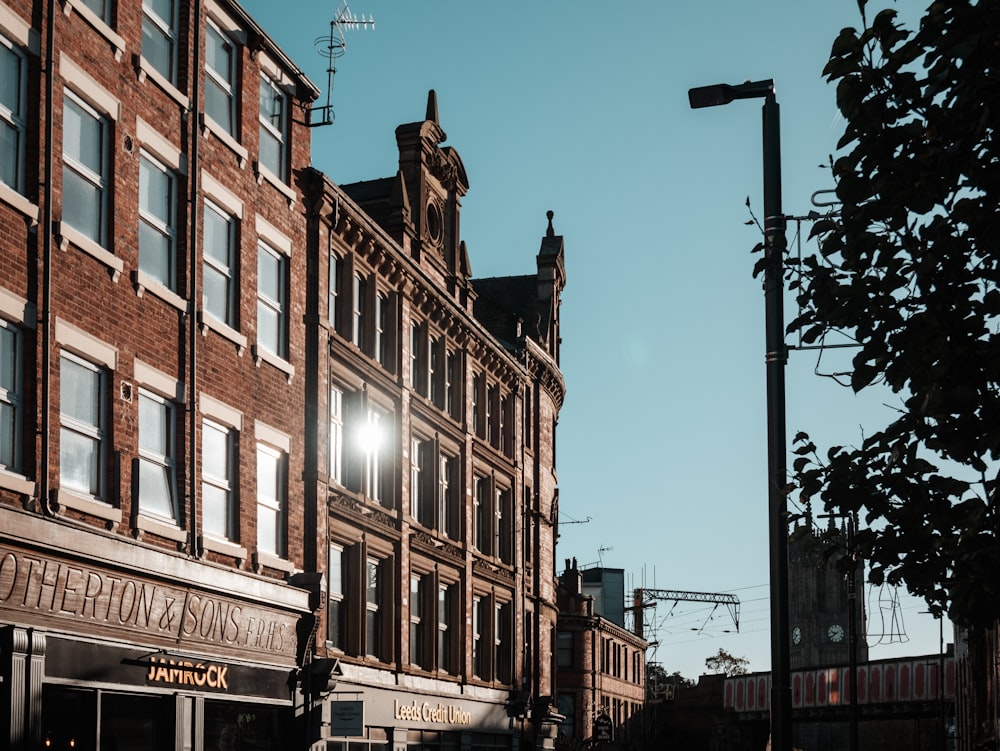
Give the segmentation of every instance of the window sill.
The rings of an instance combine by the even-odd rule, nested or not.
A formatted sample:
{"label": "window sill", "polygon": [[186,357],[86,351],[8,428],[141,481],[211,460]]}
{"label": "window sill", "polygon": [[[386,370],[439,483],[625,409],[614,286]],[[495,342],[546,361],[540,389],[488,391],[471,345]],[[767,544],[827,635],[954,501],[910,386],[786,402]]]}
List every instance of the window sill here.
{"label": "window sill", "polygon": [[236,345],[238,353],[241,357],[247,345],[247,338],[236,330],[216,318],[205,310],[199,313],[199,320],[201,327],[202,334],[206,336],[209,329],[229,340]]}
{"label": "window sill", "polygon": [[24,476],[0,467],[0,488],[11,490],[31,498],[35,493],[36,483]]}
{"label": "window sill", "polygon": [[248,150],[244,147],[218,123],[208,115],[203,113],[201,121],[203,137],[209,131],[220,141],[232,150],[236,155],[238,159],[238,165],[240,169],[244,169],[247,163],[249,154]]}
{"label": "window sill", "polygon": [[140,55],[133,55],[133,62],[137,75],[137,79],[140,84],[144,83],[147,78],[151,80],[158,86],[179,105],[185,110],[189,108],[190,99],[173,84]]}
{"label": "window sill", "polygon": [[57,239],[57,244],[60,250],[65,251],[69,243],[70,243],[107,266],[110,270],[113,282],[117,283],[124,269],[124,264],[122,260],[106,249],[65,223],[61,221],[56,223],[54,234]]}
{"label": "window sill", "polygon": [[187,532],[179,527],[174,523],[166,519],[159,519],[141,512],[136,516],[135,525],[136,529],[163,537],[179,543],[187,542],[188,536]]}
{"label": "window sill", "polygon": [[59,506],[74,509],[92,515],[113,523],[118,523],[121,519],[121,510],[108,503],[67,490],[58,489],[56,499]]}
{"label": "window sill", "polygon": [[39,213],[39,207],[14,189],[4,183],[0,183],[0,200],[10,205],[31,220],[31,227],[38,225]]}
{"label": "window sill", "polygon": [[283,571],[287,573],[294,573],[297,569],[293,563],[275,555],[263,552],[254,552],[252,555],[252,562],[255,572],[260,573],[264,568],[268,568]]}
{"label": "window sill", "polygon": [[64,13],[69,16],[74,10],[103,37],[109,42],[114,53],[115,62],[120,62],[125,51],[125,40],[112,29],[92,11],[79,0],[62,0]]}
{"label": "window sill", "polygon": [[241,562],[247,560],[247,549],[233,542],[209,536],[201,536],[199,539],[199,545],[200,549],[214,552],[230,556],[237,559]]}
{"label": "window sill", "polygon": [[255,365],[259,368],[262,361],[271,365],[286,374],[287,381],[290,385],[295,372],[295,367],[286,360],[274,354],[257,344],[252,346],[252,353]]}
{"label": "window sill", "polygon": [[137,270],[132,272],[131,276],[137,297],[142,298],[145,291],[161,299],[182,313],[186,313],[188,309],[187,300],[177,294],[156,280],[141,271]]}
{"label": "window sill", "polygon": [[295,191],[290,187],[276,175],[258,161],[254,161],[254,168],[258,186],[265,180],[283,195],[287,199],[289,208],[293,207],[296,197]]}

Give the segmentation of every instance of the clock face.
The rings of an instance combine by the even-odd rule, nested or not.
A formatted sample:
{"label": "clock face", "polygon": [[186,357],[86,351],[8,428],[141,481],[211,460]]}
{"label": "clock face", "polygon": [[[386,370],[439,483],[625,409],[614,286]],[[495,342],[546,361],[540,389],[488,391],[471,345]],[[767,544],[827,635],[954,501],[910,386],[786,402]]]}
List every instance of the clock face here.
{"label": "clock face", "polygon": [[798,645],[801,641],[802,635],[800,627],[797,626],[792,629],[791,635],[792,643]]}
{"label": "clock face", "polygon": [[835,624],[830,626],[827,633],[831,641],[838,643],[842,641],[844,637],[844,629],[839,625]]}

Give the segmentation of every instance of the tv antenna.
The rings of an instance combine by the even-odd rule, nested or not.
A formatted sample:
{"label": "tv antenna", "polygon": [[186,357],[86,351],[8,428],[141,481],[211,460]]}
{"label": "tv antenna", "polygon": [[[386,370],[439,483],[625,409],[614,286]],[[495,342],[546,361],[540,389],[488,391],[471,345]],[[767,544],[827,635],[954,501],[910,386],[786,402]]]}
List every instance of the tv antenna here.
{"label": "tv antenna", "polygon": [[308,124],[313,127],[333,124],[335,118],[331,102],[332,94],[333,78],[336,73],[336,60],[346,52],[346,42],[345,31],[349,29],[361,29],[376,28],[373,16],[365,17],[363,13],[360,17],[350,10],[347,0],[344,0],[331,19],[328,35],[317,37],[313,45],[319,48],[319,53],[327,62],[327,76],[326,101],[324,105],[312,108],[310,113],[319,113],[319,119]]}

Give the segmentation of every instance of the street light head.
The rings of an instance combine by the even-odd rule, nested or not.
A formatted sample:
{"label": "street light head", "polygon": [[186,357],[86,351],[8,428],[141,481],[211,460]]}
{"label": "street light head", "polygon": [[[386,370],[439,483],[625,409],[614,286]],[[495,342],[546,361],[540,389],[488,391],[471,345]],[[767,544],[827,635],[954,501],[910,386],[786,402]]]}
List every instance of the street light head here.
{"label": "street light head", "polygon": [[772,78],[760,81],[752,82],[748,81],[740,85],[719,84],[689,89],[689,102],[692,109],[728,104],[736,99],[766,97],[774,93],[774,86]]}

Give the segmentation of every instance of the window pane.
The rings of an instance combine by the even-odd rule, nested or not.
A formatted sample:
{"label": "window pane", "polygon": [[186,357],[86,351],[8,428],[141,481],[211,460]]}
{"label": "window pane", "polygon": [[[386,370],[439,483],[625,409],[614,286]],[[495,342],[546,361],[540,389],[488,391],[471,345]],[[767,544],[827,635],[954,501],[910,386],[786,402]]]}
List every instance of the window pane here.
{"label": "window pane", "polygon": [[83,5],[87,7],[95,13],[103,22],[108,23],[110,22],[110,3],[106,0],[83,0]]}
{"label": "window pane", "polygon": [[281,258],[261,246],[258,252],[258,286],[260,293],[275,301],[280,302],[283,297],[282,291],[283,283],[283,263]]}
{"label": "window pane", "polygon": [[167,404],[159,402],[140,393],[139,404],[139,447],[163,456],[169,455],[168,443],[169,427],[168,419],[169,409]]}
{"label": "window pane", "polygon": [[172,269],[172,243],[170,237],[162,233],[145,222],[140,222],[139,233],[139,253],[140,269],[154,279],[170,289],[174,289]]}
{"label": "window pane", "polygon": [[268,131],[262,128],[260,133],[259,154],[260,163],[271,172],[280,178],[284,180],[281,157],[282,153],[282,144]]}
{"label": "window pane", "polygon": [[232,222],[230,218],[222,216],[214,210],[207,208],[205,212],[204,231],[204,250],[206,255],[214,260],[221,266],[227,269],[231,268],[231,236]]}
{"label": "window pane", "polygon": [[282,355],[279,324],[279,317],[277,312],[263,304],[259,302],[258,307],[258,342],[271,352],[278,355]]}
{"label": "window pane", "polygon": [[74,101],[68,98],[65,100],[64,115],[63,149],[65,153],[72,157],[97,175],[103,175],[103,143],[102,122],[85,110]]}
{"label": "window pane", "polygon": [[63,486],[97,496],[99,492],[98,471],[99,444],[97,440],[68,430],[63,428],[60,435],[60,481]]}
{"label": "window pane", "polygon": [[60,407],[62,413],[83,423],[96,427],[99,422],[99,373],[72,360],[63,357],[61,362]]}
{"label": "window pane", "polygon": [[232,79],[231,73],[232,45],[222,34],[209,24],[207,28],[206,41],[206,64],[212,68],[224,82],[231,83]]}
{"label": "window pane", "polygon": [[207,114],[221,126],[224,130],[232,135],[233,131],[231,97],[214,79],[210,78],[206,81],[205,94],[205,109]]}
{"label": "window pane", "polygon": [[19,153],[20,133],[6,122],[0,121],[0,181],[14,188],[19,188]]}
{"label": "window pane", "polygon": [[170,174],[161,169],[145,158],[140,158],[140,180],[139,187],[140,209],[150,214],[164,224],[168,226],[172,224],[172,187]]}
{"label": "window pane", "polygon": [[102,243],[102,195],[99,188],[76,173],[67,166],[63,171],[62,217],[65,222],[76,229],[95,242]]}
{"label": "window pane", "polygon": [[203,485],[203,523],[206,532],[219,537],[229,537],[227,518],[228,492],[211,485]]}
{"label": "window pane", "polygon": [[12,405],[6,403],[0,402],[0,466],[14,468],[14,447],[15,413]]}
{"label": "window pane", "polygon": [[15,330],[0,323],[0,389],[9,391],[13,391],[15,387],[15,369],[16,343],[17,339]]}
{"label": "window pane", "polygon": [[228,433],[213,426],[206,425],[203,434],[203,473],[209,474],[216,478],[228,480],[230,462],[228,440]]}
{"label": "window pane", "polygon": [[258,548],[262,551],[274,554],[280,554],[277,540],[279,527],[278,522],[278,511],[273,509],[268,509],[258,506]]}
{"label": "window pane", "polygon": [[139,465],[140,474],[139,478],[140,508],[144,511],[175,519],[172,497],[172,485],[168,467],[144,460],[140,460]]}
{"label": "window pane", "polygon": [[159,73],[171,83],[175,83],[173,72],[173,40],[165,31],[148,18],[144,17],[142,23],[142,57]]}
{"label": "window pane", "polygon": [[153,11],[158,17],[166,22],[170,23],[174,17],[174,4],[173,0],[143,0],[143,5]]}
{"label": "window pane", "polygon": [[20,56],[11,49],[0,44],[0,104],[16,115],[21,115],[21,75],[22,69]]}

